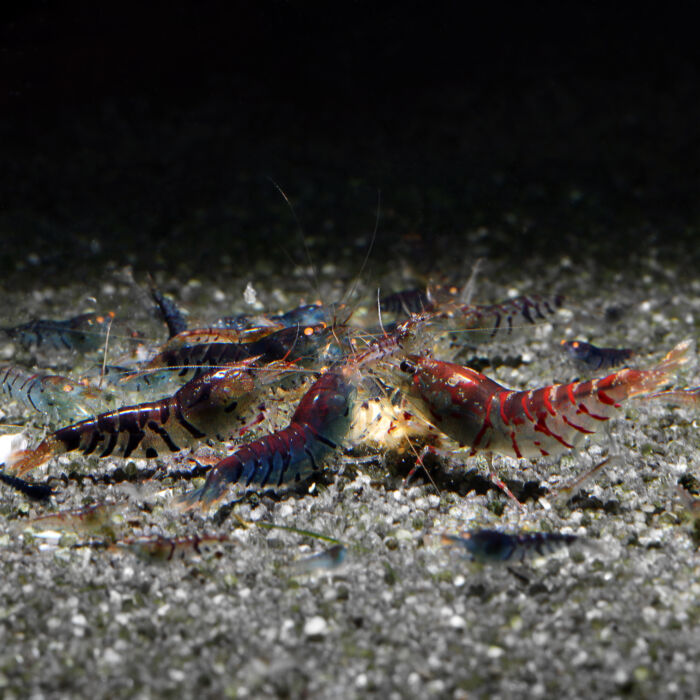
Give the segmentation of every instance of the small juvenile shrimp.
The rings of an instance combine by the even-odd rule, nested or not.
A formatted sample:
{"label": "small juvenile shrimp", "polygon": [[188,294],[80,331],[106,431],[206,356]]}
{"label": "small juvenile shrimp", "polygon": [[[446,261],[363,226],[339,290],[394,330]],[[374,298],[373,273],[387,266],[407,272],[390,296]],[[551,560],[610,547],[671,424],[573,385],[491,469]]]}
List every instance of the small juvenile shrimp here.
{"label": "small juvenile shrimp", "polygon": [[574,447],[579,440],[597,430],[601,423],[609,420],[625,399],[651,392],[669,380],[672,373],[689,360],[690,341],[684,341],[671,350],[660,364],[649,370],[624,369],[605,377],[565,384],[558,384],[528,391],[510,390],[475,370],[455,364],[409,354],[399,365],[410,404],[431,423],[462,445],[471,447],[471,455],[479,451],[494,452],[517,458],[531,458],[560,454]]}
{"label": "small juvenile shrimp", "polygon": [[538,295],[523,295],[499,303],[487,305],[465,304],[450,302],[434,305],[435,318],[433,324],[437,329],[446,324],[448,329],[469,331],[469,341],[473,343],[488,342],[495,339],[497,335],[512,335],[515,328],[525,322],[534,325],[540,320],[545,321],[563,305],[563,297],[559,295],[549,298]]}
{"label": "small juvenile shrimp", "polygon": [[115,315],[111,310],[108,314],[86,313],[64,320],[51,320],[39,319],[14,327],[8,327],[0,329],[26,347],[35,347],[45,350],[72,350],[80,352],[88,352],[102,347],[107,332]]}
{"label": "small juvenile shrimp", "polygon": [[204,535],[181,538],[170,538],[162,536],[148,537],[136,537],[119,540],[109,547],[110,551],[127,551],[141,558],[149,561],[160,562],[172,561],[174,559],[183,559],[194,554],[199,555],[209,552],[213,546],[231,541],[224,535]]}
{"label": "small juvenile shrimp", "polygon": [[225,496],[226,486],[237,484],[258,489],[285,487],[300,482],[321,469],[323,462],[332,450],[337,449],[349,427],[352,401],[356,390],[342,369],[338,371],[329,371],[319,377],[302,398],[287,427],[257,440],[241,445],[235,452],[218,463],[209,471],[203,487],[183,496],[180,501],[189,507],[200,503],[208,507]]}
{"label": "small juvenile shrimp", "polygon": [[56,420],[74,420],[94,414],[101,396],[100,391],[86,384],[76,382],[66,377],[42,372],[32,372],[13,365],[0,366],[0,391],[12,399],[19,401],[25,405]]}
{"label": "small juvenile shrimp", "polygon": [[[88,455],[95,453],[100,457],[118,455],[126,458],[134,454],[155,458],[164,447],[170,452],[175,452],[208,435],[224,439],[237,433],[234,419],[242,420],[242,415],[257,399],[261,382],[256,380],[251,360],[218,370],[214,370],[189,382],[172,396],[158,401],[129,406],[60,429],[47,437],[35,449],[18,451],[7,459],[7,466],[20,476],[44,463],[55,455],[76,450]],[[266,374],[263,381],[269,383],[285,369],[281,366],[277,371]]]}
{"label": "small juvenile shrimp", "polygon": [[31,519],[25,525],[35,530],[66,530],[93,534],[104,533],[111,534],[113,517],[124,508],[124,503],[118,504],[97,504],[78,509],[62,511],[51,513]]}
{"label": "small juvenile shrimp", "polygon": [[309,573],[317,571],[327,571],[340,567],[345,560],[347,555],[347,549],[345,545],[338,543],[329,548],[313,555],[294,562],[290,567],[293,573],[298,574]]}
{"label": "small juvenile shrimp", "polygon": [[49,499],[53,492],[51,488],[47,485],[28,482],[22,479],[0,471],[0,482],[18,491],[28,497],[40,501],[44,501]]}
{"label": "small juvenile shrimp", "polygon": [[600,348],[586,342],[578,340],[568,341],[562,340],[561,345],[566,352],[577,362],[590,370],[599,370],[612,368],[625,363],[635,354],[631,349]]}
{"label": "small juvenile shrimp", "polygon": [[460,547],[468,560],[481,563],[499,563],[513,561],[520,561],[537,556],[542,556],[572,544],[579,539],[573,534],[536,532],[517,534],[510,534],[496,530],[483,529],[464,532],[460,536],[447,534],[441,534],[441,541],[443,545]]}

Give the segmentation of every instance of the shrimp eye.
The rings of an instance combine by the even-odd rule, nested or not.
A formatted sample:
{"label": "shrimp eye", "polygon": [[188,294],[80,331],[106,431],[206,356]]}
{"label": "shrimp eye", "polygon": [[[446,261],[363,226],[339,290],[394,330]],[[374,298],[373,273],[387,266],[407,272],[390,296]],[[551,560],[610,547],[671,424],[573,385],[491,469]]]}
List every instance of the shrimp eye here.
{"label": "shrimp eye", "polygon": [[405,360],[400,363],[399,369],[403,372],[409,374],[414,374],[416,370],[415,365]]}

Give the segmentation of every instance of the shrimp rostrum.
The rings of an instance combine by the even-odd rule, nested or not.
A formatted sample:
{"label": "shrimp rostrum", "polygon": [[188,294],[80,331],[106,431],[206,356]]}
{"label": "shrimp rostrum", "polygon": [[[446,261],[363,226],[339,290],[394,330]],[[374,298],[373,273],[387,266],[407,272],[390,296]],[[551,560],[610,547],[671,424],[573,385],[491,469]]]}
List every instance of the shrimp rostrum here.
{"label": "shrimp rostrum", "polygon": [[624,400],[653,392],[668,381],[677,368],[689,361],[690,341],[684,341],[671,350],[657,366],[647,370],[624,369],[604,377],[564,384],[557,384],[527,391],[510,390],[484,375],[469,368],[416,355],[409,355],[399,363],[398,372],[409,402],[425,419],[461,445],[470,447],[472,455],[482,450],[518,458],[532,458],[560,454],[575,447],[584,437],[595,432],[604,423],[614,416]]}
{"label": "shrimp rostrum", "polygon": [[16,474],[21,475],[39,466],[58,454],[74,451],[105,457],[112,455],[125,457],[136,456],[154,458],[163,452],[176,452],[207,436],[222,440],[237,435],[241,427],[236,421],[245,421],[245,411],[254,405],[264,384],[268,385],[283,373],[283,367],[253,368],[254,358],[238,364],[211,371],[190,381],[172,396],[158,401],[129,406],[94,417],[57,430],[42,441],[35,449],[19,451],[7,459],[7,467]]}

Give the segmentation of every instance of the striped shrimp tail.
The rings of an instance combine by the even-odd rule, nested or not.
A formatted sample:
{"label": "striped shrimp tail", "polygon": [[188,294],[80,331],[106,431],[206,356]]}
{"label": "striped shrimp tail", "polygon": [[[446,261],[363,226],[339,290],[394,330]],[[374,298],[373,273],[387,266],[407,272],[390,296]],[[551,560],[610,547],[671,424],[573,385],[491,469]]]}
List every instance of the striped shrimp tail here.
{"label": "striped shrimp tail", "polygon": [[60,444],[48,437],[35,448],[31,449],[19,450],[9,456],[6,461],[6,468],[10,473],[21,477],[28,472],[46,463],[54,455],[64,451]]}
{"label": "striped shrimp tail", "polygon": [[201,489],[184,495],[180,501],[185,508],[199,505],[210,507],[225,497],[229,486],[238,486],[250,490],[281,489],[296,485],[321,470],[324,459],[330,451],[338,446],[334,441],[318,432],[310,426],[293,422],[287,428],[242,446],[231,455],[214,466],[208,474],[204,485]]}
{"label": "striped shrimp tail", "polygon": [[642,396],[656,391],[669,382],[680,368],[690,364],[695,358],[693,341],[689,339],[680,343],[670,350],[659,364],[649,370],[637,371],[629,371],[627,386],[627,397]]}

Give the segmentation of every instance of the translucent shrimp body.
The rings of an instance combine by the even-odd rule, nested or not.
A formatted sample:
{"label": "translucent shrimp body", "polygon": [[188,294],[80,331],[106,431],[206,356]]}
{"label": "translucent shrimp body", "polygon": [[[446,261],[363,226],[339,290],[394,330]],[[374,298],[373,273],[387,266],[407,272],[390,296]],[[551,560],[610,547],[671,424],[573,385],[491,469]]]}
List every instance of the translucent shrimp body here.
{"label": "translucent shrimp body", "polygon": [[68,377],[40,372],[32,372],[13,365],[0,366],[0,391],[10,398],[20,402],[38,412],[48,415],[51,419],[69,421],[92,415],[99,404],[100,393],[97,389],[74,381]]}

